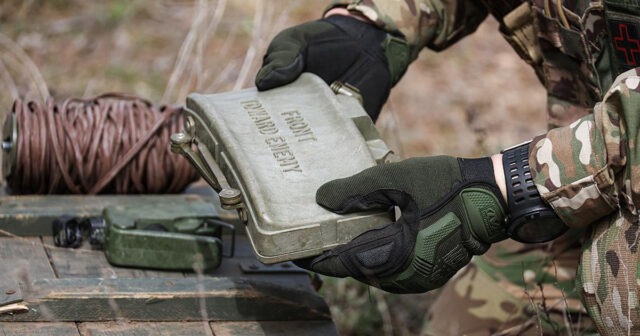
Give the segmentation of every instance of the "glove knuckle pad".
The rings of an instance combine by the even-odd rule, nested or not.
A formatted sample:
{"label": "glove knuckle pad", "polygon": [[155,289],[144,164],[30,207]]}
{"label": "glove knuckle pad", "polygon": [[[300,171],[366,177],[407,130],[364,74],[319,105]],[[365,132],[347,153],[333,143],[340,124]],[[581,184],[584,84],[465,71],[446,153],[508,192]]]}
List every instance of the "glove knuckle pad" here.
{"label": "glove knuckle pad", "polygon": [[453,213],[449,213],[436,222],[418,233],[414,249],[414,254],[410,264],[404,271],[390,278],[384,287],[397,292],[397,288],[403,288],[402,292],[423,292],[440,287],[471,260],[471,255],[460,242],[463,240],[462,223]]}

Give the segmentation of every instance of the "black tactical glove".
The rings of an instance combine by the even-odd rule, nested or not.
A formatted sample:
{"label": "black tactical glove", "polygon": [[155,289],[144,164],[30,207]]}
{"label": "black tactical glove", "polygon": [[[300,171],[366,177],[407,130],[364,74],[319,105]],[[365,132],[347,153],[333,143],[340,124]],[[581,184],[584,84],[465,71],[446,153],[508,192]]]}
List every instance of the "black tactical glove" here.
{"label": "black tactical glove", "polygon": [[256,77],[255,82],[258,90],[266,90],[292,82],[303,72],[310,72],[316,74],[329,84],[337,81],[350,84],[358,89],[363,97],[365,109],[374,121],[388,96],[390,89],[404,73],[410,61],[409,47],[403,38],[394,37],[370,24],[347,16],[335,15],[327,18],[302,24],[282,31],[272,41],[263,60],[263,65]]}
{"label": "black tactical glove", "polygon": [[329,182],[320,187],[316,195],[317,202],[324,207],[339,214],[376,209],[391,209],[394,205],[400,208],[401,216],[397,221],[365,232],[348,243],[315,257],[297,261],[300,266],[325,275],[340,277],[350,276],[358,280],[394,293],[419,293],[438,288],[470,261],[472,256],[482,254],[489,248],[490,244],[508,238],[502,225],[507,207],[495,181],[491,158],[471,159],[462,159],[445,156],[424,158],[415,158],[396,163],[374,166],[350,177]]}

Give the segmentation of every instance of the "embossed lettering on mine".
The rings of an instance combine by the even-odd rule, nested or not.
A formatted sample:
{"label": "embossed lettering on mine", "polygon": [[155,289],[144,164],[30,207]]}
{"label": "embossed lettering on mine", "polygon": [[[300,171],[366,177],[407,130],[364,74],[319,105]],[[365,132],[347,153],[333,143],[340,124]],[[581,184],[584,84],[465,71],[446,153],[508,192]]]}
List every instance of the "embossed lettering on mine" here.
{"label": "embossed lettering on mine", "polygon": [[312,141],[318,141],[314,133],[309,125],[302,116],[299,111],[295,110],[283,112],[280,114],[285,117],[285,120],[289,128],[292,132],[299,142]]}
{"label": "embossed lettering on mine", "polygon": [[265,142],[283,173],[298,172],[302,172],[300,165],[293,151],[283,136],[277,136],[279,130],[275,123],[267,111],[257,99],[241,102],[242,107],[253,121],[261,135],[268,136],[265,140]]}
{"label": "embossed lettering on mine", "polygon": [[255,100],[251,100],[249,101],[241,102],[244,109],[246,111],[257,127],[260,134],[265,135],[273,135],[278,133],[278,129],[273,121],[271,117],[266,110],[259,101]]}
{"label": "embossed lettering on mine", "polygon": [[286,141],[283,137],[277,136],[279,137],[271,137],[264,140],[269,147],[274,157],[282,169],[283,172],[303,172],[300,168],[299,164],[293,152]]}

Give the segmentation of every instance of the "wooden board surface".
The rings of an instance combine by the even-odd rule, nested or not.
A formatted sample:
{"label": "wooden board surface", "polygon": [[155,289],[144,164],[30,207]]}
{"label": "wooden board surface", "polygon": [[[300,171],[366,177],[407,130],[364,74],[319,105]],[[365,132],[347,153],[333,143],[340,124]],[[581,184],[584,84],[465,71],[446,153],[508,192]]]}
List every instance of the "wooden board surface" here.
{"label": "wooden board surface", "polygon": [[15,309],[8,309],[6,305],[20,302],[25,294],[24,292],[31,290],[29,284],[38,279],[49,278],[55,278],[55,274],[51,266],[47,255],[42,245],[40,238],[34,237],[22,238],[16,238],[0,237],[0,303],[6,311],[15,311]]}
{"label": "wooden board surface", "polygon": [[31,336],[79,336],[79,334],[75,323],[64,323],[58,322],[52,323],[46,322],[24,323],[4,323],[0,322],[0,335],[5,336],[22,336],[26,335]]}
{"label": "wooden board surface", "polygon": [[235,336],[239,335],[248,336],[286,336],[290,335],[301,336],[324,336],[339,335],[335,326],[331,321],[259,321],[235,322],[211,322],[211,328],[216,336]]}
{"label": "wooden board surface", "polygon": [[24,280],[34,280],[40,278],[55,278],[55,275],[50,265],[48,257],[42,245],[40,238],[34,237],[11,238],[5,237],[0,237],[0,263],[4,272],[0,276],[0,281],[8,278]]}
{"label": "wooden board surface", "polygon": [[81,336],[214,336],[207,322],[175,322],[161,323],[139,322],[108,322],[106,323],[79,323],[78,328]]}
{"label": "wooden board surface", "polygon": [[204,278],[115,278],[45,279],[34,281],[29,291],[24,293],[24,304],[30,308],[27,312],[11,315],[0,315],[0,321],[8,322],[27,321],[107,321],[122,319],[134,321],[263,321],[288,319],[293,320],[330,320],[330,312],[325,302],[316,293],[284,287],[268,282],[250,280],[239,278]]}

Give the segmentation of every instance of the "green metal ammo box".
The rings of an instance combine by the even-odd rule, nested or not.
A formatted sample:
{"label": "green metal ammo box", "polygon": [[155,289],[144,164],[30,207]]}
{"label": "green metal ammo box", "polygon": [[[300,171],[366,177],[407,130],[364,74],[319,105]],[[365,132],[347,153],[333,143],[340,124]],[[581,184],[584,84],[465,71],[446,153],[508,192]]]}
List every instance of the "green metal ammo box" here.
{"label": "green metal ammo box", "polygon": [[306,73],[289,85],[259,93],[255,88],[233,92],[207,95],[191,94],[187,100],[185,111],[187,117],[184,133],[174,135],[173,141],[184,145],[181,150],[213,187],[218,190],[224,207],[238,209],[246,225],[247,233],[258,259],[266,264],[312,256],[349,241],[361,233],[373,227],[390,221],[389,214],[381,212],[337,215],[317,205],[315,201],[316,190],[324,183],[334,179],[350,176],[376,164],[390,161],[395,157],[381,139],[373,123],[355,97],[359,94],[348,86],[335,83],[330,87],[317,76]]}

